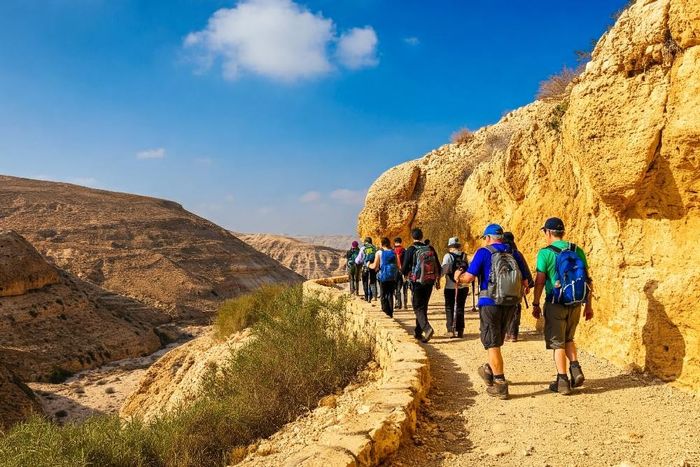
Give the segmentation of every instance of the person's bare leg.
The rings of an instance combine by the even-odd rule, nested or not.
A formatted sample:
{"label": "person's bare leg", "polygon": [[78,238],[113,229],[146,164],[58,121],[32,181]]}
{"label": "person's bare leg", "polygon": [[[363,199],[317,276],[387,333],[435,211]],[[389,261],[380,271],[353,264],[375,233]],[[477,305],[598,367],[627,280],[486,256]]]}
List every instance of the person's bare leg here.
{"label": "person's bare leg", "polygon": [[489,364],[494,375],[500,375],[504,374],[504,365],[500,347],[488,349],[488,356]]}
{"label": "person's bare leg", "polygon": [[573,342],[567,342],[565,345],[566,356],[570,362],[575,362],[578,360],[577,357],[577,350],[575,342],[571,341]]}
{"label": "person's bare leg", "polygon": [[554,359],[558,374],[567,374],[567,353],[565,349],[554,349]]}

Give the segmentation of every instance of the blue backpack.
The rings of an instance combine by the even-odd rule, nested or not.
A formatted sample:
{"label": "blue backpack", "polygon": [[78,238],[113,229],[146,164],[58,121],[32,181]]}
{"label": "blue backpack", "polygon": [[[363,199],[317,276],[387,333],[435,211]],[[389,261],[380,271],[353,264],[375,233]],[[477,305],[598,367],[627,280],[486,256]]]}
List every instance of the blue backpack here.
{"label": "blue backpack", "polygon": [[551,245],[547,247],[557,255],[555,267],[556,270],[555,285],[553,292],[552,302],[569,306],[579,304],[585,302],[589,291],[587,282],[588,276],[584,262],[576,252],[577,248],[576,244],[570,243],[568,248],[562,250]]}
{"label": "blue backpack", "polygon": [[380,282],[396,281],[399,273],[397,259],[394,251],[389,250],[381,251],[380,265],[380,269],[377,276]]}

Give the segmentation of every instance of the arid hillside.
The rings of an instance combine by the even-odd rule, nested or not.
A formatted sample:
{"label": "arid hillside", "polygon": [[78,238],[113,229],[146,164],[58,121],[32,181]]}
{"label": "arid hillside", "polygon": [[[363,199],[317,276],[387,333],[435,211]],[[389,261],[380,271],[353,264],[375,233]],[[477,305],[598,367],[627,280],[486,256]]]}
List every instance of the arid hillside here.
{"label": "arid hillside", "polygon": [[257,250],[267,255],[292,270],[308,279],[314,279],[342,275],[346,274],[344,255],[345,251],[350,247],[350,242],[345,250],[340,250],[324,246],[310,244],[294,238],[268,234],[239,234],[239,238]]}
{"label": "arid hillside", "polygon": [[412,226],[422,226],[430,237],[441,244],[450,235],[464,237],[472,250],[479,245],[478,236],[487,223],[497,221],[515,233],[519,246],[532,262],[544,239],[538,230],[547,216],[561,216],[567,225],[567,237],[587,250],[597,295],[595,323],[580,330],[579,341],[587,349],[621,366],[640,367],[663,379],[698,391],[700,387],[700,266],[691,259],[700,232],[700,3],[695,0],[649,0],[634,2],[599,41],[585,70],[562,95],[541,100],[505,115],[497,124],[479,130],[465,143],[447,145],[386,172],[371,187],[357,227],[361,235],[407,235]]}
{"label": "arid hillside", "polygon": [[11,426],[16,423],[21,421],[33,414],[42,415],[42,410],[41,406],[33,392],[13,373],[0,363],[0,401],[0,431]]}
{"label": "arid hillside", "polygon": [[223,299],[245,293],[263,284],[275,282],[299,282],[301,277],[248,245],[217,225],[190,213],[174,202],[134,195],[92,189],[66,184],[0,176],[0,228],[15,230],[60,267],[85,280],[114,292],[135,298],[144,303],[167,311],[174,317],[195,317],[214,310]]}
{"label": "arid hillside", "polygon": [[148,354],[161,347],[158,326],[168,321],[168,316],[161,311],[144,305],[134,300],[105,291],[49,264],[25,239],[13,232],[0,232],[0,363],[25,381],[44,381],[61,378],[69,374],[114,360]]}
{"label": "arid hillside", "polygon": [[359,240],[356,236],[340,235],[296,235],[290,237],[308,244],[324,246],[338,250],[345,251],[350,248],[352,241]]}

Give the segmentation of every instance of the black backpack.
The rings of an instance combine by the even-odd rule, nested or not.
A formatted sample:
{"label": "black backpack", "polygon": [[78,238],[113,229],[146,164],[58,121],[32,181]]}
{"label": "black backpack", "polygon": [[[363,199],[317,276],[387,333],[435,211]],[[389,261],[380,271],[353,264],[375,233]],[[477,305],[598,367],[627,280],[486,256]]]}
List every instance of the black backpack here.
{"label": "black backpack", "polygon": [[447,253],[452,257],[452,261],[450,269],[448,275],[451,280],[455,282],[454,276],[457,271],[460,270],[466,271],[468,267],[468,261],[466,256],[464,252],[458,253],[451,253]]}

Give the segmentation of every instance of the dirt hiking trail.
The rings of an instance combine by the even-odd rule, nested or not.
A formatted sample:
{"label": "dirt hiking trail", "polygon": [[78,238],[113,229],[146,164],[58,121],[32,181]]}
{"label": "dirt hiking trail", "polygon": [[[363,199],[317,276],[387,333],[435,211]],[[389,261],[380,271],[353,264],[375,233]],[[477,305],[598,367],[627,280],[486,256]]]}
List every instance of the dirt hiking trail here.
{"label": "dirt hiking trail", "polygon": [[[700,398],[640,374],[626,374],[609,364],[582,351],[579,356],[587,381],[569,397],[549,392],[548,385],[555,378],[551,351],[546,351],[541,334],[523,329],[518,343],[506,343],[503,349],[506,377],[510,383],[510,399],[503,401],[489,397],[477,372],[477,367],[485,362],[486,353],[480,342],[478,314],[467,311],[464,339],[453,339],[446,336],[443,290],[434,291],[429,309],[429,319],[436,332],[429,344],[425,344],[431,363],[432,387],[419,417],[417,432],[412,442],[406,443],[387,464],[397,466],[607,466],[700,466]],[[415,321],[411,307],[395,312],[395,319],[412,334]],[[466,307],[471,308],[471,297]]]}

